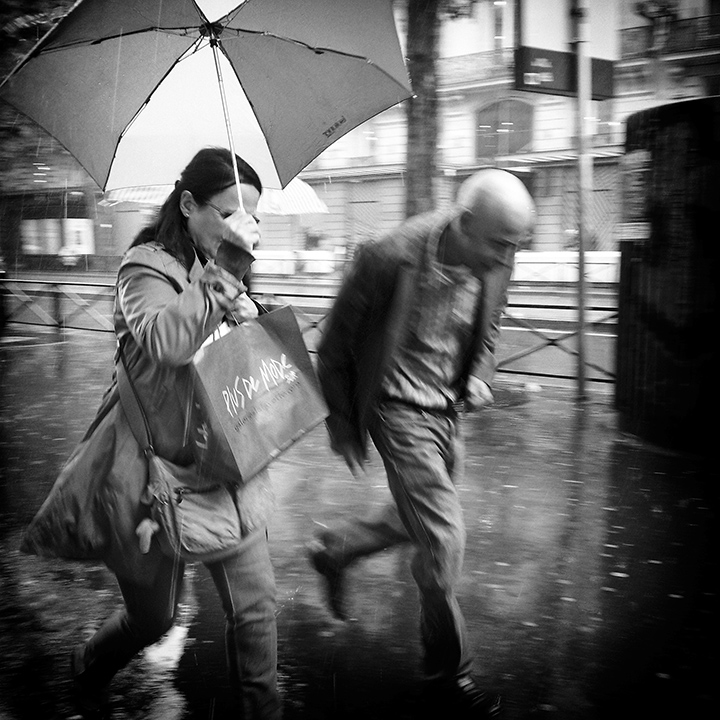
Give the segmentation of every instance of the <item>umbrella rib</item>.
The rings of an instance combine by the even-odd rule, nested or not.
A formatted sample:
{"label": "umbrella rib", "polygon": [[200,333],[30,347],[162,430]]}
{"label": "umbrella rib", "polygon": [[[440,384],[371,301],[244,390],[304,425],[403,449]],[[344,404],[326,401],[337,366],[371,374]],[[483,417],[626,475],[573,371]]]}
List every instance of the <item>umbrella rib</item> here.
{"label": "umbrella rib", "polygon": [[152,97],[164,80],[191,50],[195,52],[198,50],[203,38],[198,38],[181,56],[172,63],[165,74],[158,81],[132,117],[127,123],[122,131],[118,136],[112,160],[109,165],[102,186],[104,188],[109,178],[110,170],[114,161],[119,146],[123,138],[127,133],[148,104]]}
{"label": "umbrella rib", "polygon": [[364,59],[370,62],[366,56],[361,55],[327,47],[314,46],[297,39],[261,30],[254,30],[242,28],[235,28],[224,25],[224,32],[228,31],[234,34],[238,37],[242,34],[263,36],[290,43],[304,47],[318,54],[330,53],[360,59]]}
{"label": "umbrella rib", "polygon": [[108,35],[100,39],[88,40],[79,40],[61,45],[45,50],[41,48],[30,52],[26,59],[31,59],[30,55],[34,56],[40,54],[49,54],[79,47],[99,45],[105,42],[128,37],[139,34],[156,32],[183,37],[193,37],[199,33],[199,29],[195,27],[175,28],[162,28],[152,26],[128,32],[121,32],[116,34]]}
{"label": "umbrella rib", "polygon": [[[154,94],[165,79],[172,71],[182,59],[182,56],[172,63],[165,74],[158,81],[145,99],[140,105],[138,109],[128,122],[123,130],[118,137],[118,141],[116,149],[123,137],[129,130],[132,125],[148,104]],[[183,55],[183,57],[192,49],[196,46],[196,42]]]}
{"label": "umbrella rib", "polygon": [[399,85],[403,86],[398,80],[376,63],[367,57],[367,56],[327,47],[314,46],[299,40],[276,34],[265,31],[241,29],[242,28],[233,28],[225,26],[224,30],[228,30],[233,33],[238,39],[242,34],[253,35],[259,35],[272,38],[284,42],[290,43],[310,50],[316,54],[324,54],[326,53],[338,56],[342,56],[363,61],[371,65],[383,74]]}
{"label": "umbrella rib", "polygon": [[[42,51],[42,47],[47,43],[56,32],[62,21],[62,19],[46,32],[43,36],[16,64],[0,84],[1,87],[6,84],[10,78],[14,75],[29,61],[38,55]],[[77,0],[69,12],[73,12],[83,0]]]}
{"label": "umbrella rib", "polygon": [[[13,74],[29,60],[39,54],[48,54],[84,46],[100,45],[105,42],[138,34],[155,32],[195,38],[204,37],[200,28],[193,27],[175,28],[148,27],[125,33],[119,33],[93,40],[79,40],[45,50],[38,48],[32,49],[11,73]],[[275,34],[262,31],[229,28],[225,25],[224,30],[229,30],[239,37],[243,34],[252,35],[259,35],[294,44],[305,48],[317,54],[323,54],[327,53],[365,61],[378,67],[374,62],[365,56],[328,47],[314,46],[299,40]]]}

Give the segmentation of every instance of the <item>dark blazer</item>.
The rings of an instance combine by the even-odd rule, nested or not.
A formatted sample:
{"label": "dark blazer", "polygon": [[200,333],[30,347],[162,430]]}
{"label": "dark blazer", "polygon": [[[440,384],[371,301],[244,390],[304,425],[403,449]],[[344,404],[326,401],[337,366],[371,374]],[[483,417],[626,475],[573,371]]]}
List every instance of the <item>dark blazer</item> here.
{"label": "dark blazer", "polygon": [[[366,456],[368,423],[377,404],[384,376],[406,330],[408,312],[417,294],[422,292],[419,282],[420,272],[431,260],[430,254],[437,246],[437,240],[458,211],[432,212],[412,218],[388,235],[359,247],[328,318],[318,350],[318,375],[330,412],[327,423],[332,445],[350,442],[360,456]],[[507,302],[507,290],[512,270],[498,266],[483,273],[481,298],[476,312],[472,344],[465,359],[461,380],[463,387],[470,374],[491,385],[496,365],[494,350],[499,331],[501,316]]]}

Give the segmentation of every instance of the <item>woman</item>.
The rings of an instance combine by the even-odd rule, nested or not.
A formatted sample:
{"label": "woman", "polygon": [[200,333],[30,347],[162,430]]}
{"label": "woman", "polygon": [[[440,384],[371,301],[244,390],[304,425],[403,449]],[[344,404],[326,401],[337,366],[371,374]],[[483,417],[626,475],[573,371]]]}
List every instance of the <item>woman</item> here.
{"label": "woman", "polygon": [[[223,149],[209,148],[200,151],[184,170],[153,225],[143,230],[122,259],[117,280],[114,326],[126,367],[146,411],[156,454],[182,466],[193,462],[188,441],[189,365],[196,351],[226,317],[240,322],[257,316],[257,307],[249,298],[241,281],[253,260],[252,251],[260,238],[255,214],[262,187],[256,172],[238,157],[243,212],[239,205],[231,153]],[[76,698],[86,717],[102,714],[106,689],[115,673],[143,648],[157,641],[173,625],[184,564],[163,555],[155,541],[142,553],[136,531],[145,512],[138,502],[147,474],[145,458],[133,436],[113,384],[83,442],[95,447],[91,476],[103,478],[95,483],[93,511],[107,517],[108,537],[99,554],[116,575],[126,606],[102,625],[92,638],[71,654]],[[236,497],[244,537],[234,552],[222,561],[207,563],[225,612],[228,668],[247,718],[280,718],[281,712],[276,680],[275,582],[268,550],[266,524],[274,503],[267,473],[260,473],[237,490]],[[26,533],[24,549],[46,555],[52,540],[37,518]],[[43,507],[38,516],[52,515],[52,507]],[[52,506],[52,492],[45,505]]]}

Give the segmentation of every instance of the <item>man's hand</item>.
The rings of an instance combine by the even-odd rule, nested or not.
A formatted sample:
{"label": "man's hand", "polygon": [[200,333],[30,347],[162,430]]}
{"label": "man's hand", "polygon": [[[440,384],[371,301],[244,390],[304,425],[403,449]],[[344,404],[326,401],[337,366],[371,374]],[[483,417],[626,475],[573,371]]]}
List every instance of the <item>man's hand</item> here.
{"label": "man's hand", "polygon": [[479,410],[494,403],[494,397],[488,384],[478,378],[473,376],[469,376],[466,388],[465,397],[465,407],[467,411],[474,411]]}
{"label": "man's hand", "polygon": [[336,442],[331,445],[333,451],[343,457],[354,478],[358,478],[361,472],[364,472],[364,459],[356,447],[351,442]]}

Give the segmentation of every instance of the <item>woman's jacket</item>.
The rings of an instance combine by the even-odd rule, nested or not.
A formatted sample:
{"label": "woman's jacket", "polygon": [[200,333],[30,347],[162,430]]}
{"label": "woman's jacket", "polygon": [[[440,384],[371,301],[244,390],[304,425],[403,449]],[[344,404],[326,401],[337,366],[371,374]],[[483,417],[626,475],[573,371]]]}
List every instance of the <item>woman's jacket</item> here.
{"label": "woman's jacket", "polygon": [[[192,383],[189,365],[196,351],[222,321],[243,286],[235,276],[210,261],[204,267],[197,258],[189,271],[157,243],[146,243],[127,250],[118,273],[114,318],[115,331],[131,378],[137,390],[147,416],[156,453],[182,466],[193,462],[189,430]],[[151,583],[161,557],[155,541],[147,555],[140,554],[135,529],[148,511],[139,501],[147,481],[147,462],[122,410],[116,383],[112,382],[85,437],[75,450],[23,539],[23,551],[47,556],[103,559],[116,574],[143,583]],[[265,526],[275,502],[267,473],[261,473],[235,490],[243,533]],[[247,254],[247,267],[253,258]]]}

